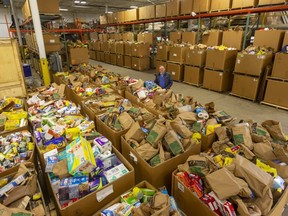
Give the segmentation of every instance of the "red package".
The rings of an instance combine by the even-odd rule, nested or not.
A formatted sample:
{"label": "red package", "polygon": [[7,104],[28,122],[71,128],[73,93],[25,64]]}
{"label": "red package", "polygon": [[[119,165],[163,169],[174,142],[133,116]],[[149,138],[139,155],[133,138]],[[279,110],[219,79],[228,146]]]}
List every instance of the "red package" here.
{"label": "red package", "polygon": [[206,194],[199,199],[201,200],[215,213],[220,216],[222,216],[222,215],[217,204],[217,203],[213,197],[209,195]]}

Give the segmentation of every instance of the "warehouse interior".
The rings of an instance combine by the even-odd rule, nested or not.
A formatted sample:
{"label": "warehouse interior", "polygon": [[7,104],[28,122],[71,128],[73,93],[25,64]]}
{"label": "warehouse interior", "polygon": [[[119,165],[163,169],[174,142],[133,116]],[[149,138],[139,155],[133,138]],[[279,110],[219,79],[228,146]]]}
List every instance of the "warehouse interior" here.
{"label": "warehouse interior", "polygon": [[288,112],[288,0],[48,0],[0,0],[0,126],[0,211],[6,215],[49,216],[61,215],[84,216],[194,216],[288,216]]}

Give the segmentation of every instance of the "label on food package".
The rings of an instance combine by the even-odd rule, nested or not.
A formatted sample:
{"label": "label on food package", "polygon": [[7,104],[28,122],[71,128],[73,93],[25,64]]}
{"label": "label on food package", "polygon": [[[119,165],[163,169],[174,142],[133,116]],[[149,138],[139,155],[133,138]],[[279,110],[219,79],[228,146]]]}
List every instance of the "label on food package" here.
{"label": "label on food package", "polygon": [[178,189],[184,193],[184,185],[182,185],[179,181],[178,183]]}
{"label": "label on food package", "polygon": [[113,187],[113,185],[112,185],[108,186],[109,187],[103,189],[97,193],[96,194],[96,198],[98,202],[100,202],[106,198],[108,196],[114,192]]}

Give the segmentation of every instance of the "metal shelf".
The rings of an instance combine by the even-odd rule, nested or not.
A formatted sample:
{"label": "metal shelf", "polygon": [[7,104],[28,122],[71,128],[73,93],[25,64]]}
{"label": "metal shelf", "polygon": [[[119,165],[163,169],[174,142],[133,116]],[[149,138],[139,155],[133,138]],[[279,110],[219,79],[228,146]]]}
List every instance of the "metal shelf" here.
{"label": "metal shelf", "polygon": [[[40,14],[41,25],[42,24],[44,24],[51,21],[57,20],[61,18],[61,15],[49,14]],[[22,27],[32,22],[32,17],[30,17],[21,24],[19,25]]]}
{"label": "metal shelf", "polygon": [[[56,33],[84,33],[95,32],[99,32],[102,30],[94,29],[86,29],[88,30],[84,29],[47,29],[43,30],[43,32]],[[35,31],[33,30],[27,30],[21,29],[20,32],[23,33],[30,33]],[[9,29],[10,32],[15,33],[16,31],[16,29]]]}

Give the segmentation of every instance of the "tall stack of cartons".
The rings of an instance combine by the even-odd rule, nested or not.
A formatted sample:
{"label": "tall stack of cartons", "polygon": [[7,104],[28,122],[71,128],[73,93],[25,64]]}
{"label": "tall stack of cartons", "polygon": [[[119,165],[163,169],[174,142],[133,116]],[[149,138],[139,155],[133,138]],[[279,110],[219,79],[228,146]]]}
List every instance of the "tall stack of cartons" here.
{"label": "tall stack of cartons", "polygon": [[128,68],[132,68],[132,42],[125,42],[124,47],[124,54],[125,52],[124,61],[124,67]]}
{"label": "tall stack of cartons", "polygon": [[286,32],[282,46],[282,52],[280,52],[276,53],[273,67],[272,71],[271,76],[268,77],[265,95],[263,104],[266,104],[287,109],[288,108],[288,104],[287,97],[286,98],[284,93],[288,91],[288,56],[287,52],[288,52],[287,48],[288,44],[288,32]]}
{"label": "tall stack of cartons", "polygon": [[176,81],[183,81],[184,73],[183,71],[184,67],[185,60],[188,49],[188,47],[181,45],[175,45],[171,47],[169,53],[169,60],[167,63],[167,71],[171,73],[172,79]]}
{"label": "tall stack of cartons", "polygon": [[122,41],[117,42],[115,43],[116,49],[116,65],[122,67],[124,67],[124,42]]}
{"label": "tall stack of cartons", "polygon": [[167,70],[167,62],[169,57],[169,53],[171,46],[169,46],[165,44],[164,44],[161,43],[157,45],[157,49],[156,62],[156,70],[158,70],[160,66],[164,66]]}
{"label": "tall stack of cartons", "polygon": [[132,47],[132,68],[135,70],[142,71],[146,70],[150,68],[150,48],[149,44],[145,43],[133,43],[131,49]]}

